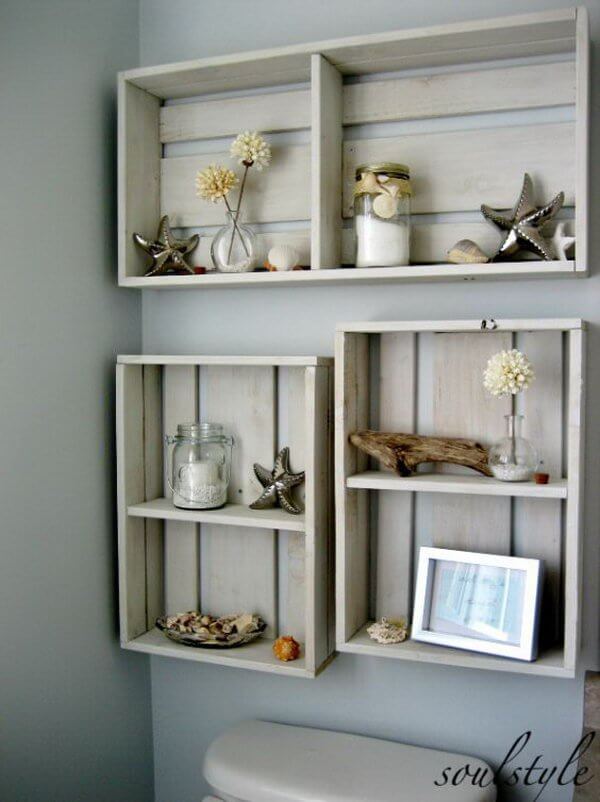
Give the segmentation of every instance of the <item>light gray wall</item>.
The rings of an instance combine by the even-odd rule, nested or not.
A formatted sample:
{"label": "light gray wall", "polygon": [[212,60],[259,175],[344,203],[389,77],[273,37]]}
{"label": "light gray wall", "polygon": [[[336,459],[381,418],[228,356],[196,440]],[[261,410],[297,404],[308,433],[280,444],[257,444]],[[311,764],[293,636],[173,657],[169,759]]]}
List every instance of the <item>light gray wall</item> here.
{"label": "light gray wall", "polygon": [[0,7],[0,96],[1,100],[0,195],[1,262],[0,305],[0,798],[5,802],[147,802],[153,798],[150,684],[147,661],[118,648],[115,550],[113,380],[115,352],[139,349],[141,325],[139,298],[116,287],[115,244],[115,71],[137,64],[138,8],[136,0],[2,0]]}
{"label": "light gray wall", "polygon": [[[152,660],[156,793],[157,802],[196,802],[202,796],[201,759],[209,741],[230,723],[252,716],[374,735],[478,755],[497,765],[511,742],[522,730],[533,729],[534,743],[528,755],[543,753],[545,766],[566,759],[581,730],[582,682],[551,680],[413,664],[389,665],[389,661],[342,655],[315,681],[300,681],[157,658]],[[333,323],[340,320],[545,316],[580,316],[592,321],[590,353],[599,352],[600,276],[578,282],[559,281],[408,285],[352,288],[309,288],[233,291],[145,293],[143,301],[144,349],[148,352],[195,353],[333,353]],[[495,0],[423,0],[419,3],[395,0],[360,2],[305,0],[294,2],[219,0],[141,0],[141,61],[144,65],[351,34],[559,7],[562,2],[507,0],[500,8]],[[590,359],[588,433],[585,586],[585,639],[589,659],[596,659],[598,592],[598,499],[600,431],[593,414],[600,401],[600,373],[597,359]],[[549,802],[566,802],[572,794],[567,788],[547,790],[541,798]],[[600,36],[600,6],[593,1],[587,3],[592,15],[594,39]],[[599,147],[593,144],[593,188],[598,187]],[[600,254],[598,229],[592,225],[592,260]],[[505,798],[512,800],[532,799],[536,792],[516,790]],[[599,205],[594,192],[591,221],[598,220]],[[598,138],[598,108],[595,100],[593,140]],[[594,75],[597,87],[598,65],[594,58]],[[265,338],[265,330],[278,336]]]}

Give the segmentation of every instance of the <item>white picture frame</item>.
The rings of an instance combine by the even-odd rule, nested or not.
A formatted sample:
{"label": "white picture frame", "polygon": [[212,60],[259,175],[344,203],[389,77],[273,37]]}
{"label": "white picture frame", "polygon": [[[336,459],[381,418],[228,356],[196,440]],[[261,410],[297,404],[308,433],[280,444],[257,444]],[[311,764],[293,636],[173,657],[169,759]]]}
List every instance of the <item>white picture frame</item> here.
{"label": "white picture frame", "polygon": [[537,658],[539,617],[544,564],[540,560],[426,547],[421,547],[419,557],[411,636],[413,640],[532,662]]}

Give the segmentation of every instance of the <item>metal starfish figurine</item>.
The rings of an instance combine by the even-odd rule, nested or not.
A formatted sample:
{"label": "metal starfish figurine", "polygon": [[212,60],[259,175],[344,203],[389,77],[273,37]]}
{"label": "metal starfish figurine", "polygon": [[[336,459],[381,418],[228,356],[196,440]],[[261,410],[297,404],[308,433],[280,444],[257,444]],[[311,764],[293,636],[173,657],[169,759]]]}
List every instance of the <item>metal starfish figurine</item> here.
{"label": "metal starfish figurine", "polygon": [[506,261],[522,250],[528,250],[549,261],[556,259],[554,247],[551,239],[544,236],[541,231],[544,225],[553,219],[564,203],[564,193],[560,192],[550,203],[542,207],[537,207],[534,202],[533,182],[529,174],[525,173],[522,190],[518,202],[512,211],[495,210],[484,204],[480,207],[484,217],[504,233],[505,237],[496,254],[492,257],[491,261]]}
{"label": "metal starfish figurine", "polygon": [[183,258],[197,247],[200,237],[196,234],[188,239],[177,240],[172,234],[168,216],[166,215],[161,218],[158,229],[156,240],[149,240],[137,233],[133,234],[134,242],[142,249],[152,257],[151,265],[145,276],[151,276],[161,275],[173,270],[184,270],[193,275],[194,271]]}
{"label": "metal starfish figurine", "polygon": [[249,508],[258,510],[270,508],[276,505],[280,506],[290,514],[299,514],[304,511],[293,499],[291,492],[294,487],[299,485],[305,480],[305,473],[291,473],[289,467],[289,448],[285,447],[278,453],[272,472],[266,469],[257,463],[254,464],[254,473],[264,488],[260,496]]}

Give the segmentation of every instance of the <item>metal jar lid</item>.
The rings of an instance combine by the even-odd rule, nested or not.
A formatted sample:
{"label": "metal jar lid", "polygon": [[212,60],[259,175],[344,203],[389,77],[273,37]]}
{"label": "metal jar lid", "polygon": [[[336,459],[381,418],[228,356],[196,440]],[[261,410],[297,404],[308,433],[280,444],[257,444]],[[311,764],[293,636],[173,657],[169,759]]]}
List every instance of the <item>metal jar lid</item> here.
{"label": "metal jar lid", "polygon": [[356,167],[355,172],[355,177],[357,181],[363,172],[379,173],[383,173],[393,177],[404,179],[410,179],[410,170],[408,166],[400,163],[386,162],[380,162],[382,163],[367,164],[363,164]]}

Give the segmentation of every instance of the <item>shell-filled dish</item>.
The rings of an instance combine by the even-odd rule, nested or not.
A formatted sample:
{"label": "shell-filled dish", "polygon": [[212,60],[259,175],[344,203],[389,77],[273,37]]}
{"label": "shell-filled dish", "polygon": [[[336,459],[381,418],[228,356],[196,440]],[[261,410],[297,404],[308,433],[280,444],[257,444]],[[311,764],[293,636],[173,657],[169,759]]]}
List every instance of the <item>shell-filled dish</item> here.
{"label": "shell-filled dish", "polygon": [[243,645],[256,639],[265,631],[267,624],[263,619],[256,615],[246,613],[216,617],[196,611],[190,611],[176,615],[157,618],[156,626],[170,639],[181,644],[194,647],[211,648],[231,648]]}

